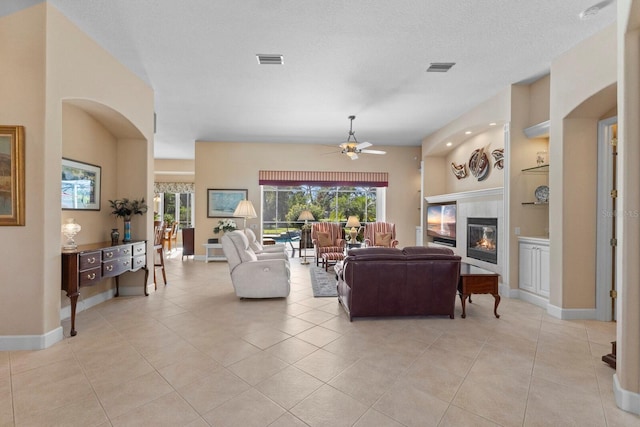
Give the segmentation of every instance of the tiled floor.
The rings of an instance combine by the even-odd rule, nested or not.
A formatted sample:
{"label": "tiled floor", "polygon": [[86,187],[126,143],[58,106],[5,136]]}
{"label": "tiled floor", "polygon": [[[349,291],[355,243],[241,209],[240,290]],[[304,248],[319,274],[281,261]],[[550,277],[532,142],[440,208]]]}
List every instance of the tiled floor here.
{"label": "tiled floor", "polygon": [[547,316],[542,309],[518,300],[503,298],[499,308],[500,320],[492,317],[493,297],[478,294],[467,307],[467,319],[461,319],[459,302],[455,320],[439,317],[348,320],[335,298],[312,298],[308,268],[292,258],[292,294],[285,300],[238,300],[232,291],[227,264],[182,260],[175,250],[165,266],[170,284],[149,296],[116,298],[78,314],[78,336],[69,339],[69,321],[64,321],[65,340],[42,351],[0,352],[0,425],[112,426],[135,425],[158,426],[364,426],[640,426],[640,418],[616,408],[612,393],[612,369],[599,360],[615,337],[615,324],[592,321],[563,321]]}

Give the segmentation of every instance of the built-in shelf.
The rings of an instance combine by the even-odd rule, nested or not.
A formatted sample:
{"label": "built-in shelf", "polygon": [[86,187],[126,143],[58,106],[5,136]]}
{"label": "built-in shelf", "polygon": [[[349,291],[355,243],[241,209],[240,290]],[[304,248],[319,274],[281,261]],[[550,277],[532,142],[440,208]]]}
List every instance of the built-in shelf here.
{"label": "built-in shelf", "polygon": [[543,164],[545,165],[541,165],[533,167],[522,169],[522,172],[536,172],[545,173],[549,171],[549,164]]}
{"label": "built-in shelf", "polygon": [[426,196],[425,199],[427,203],[437,203],[457,201],[465,199],[469,199],[487,197],[502,197],[503,193],[503,187],[496,187],[487,189],[475,190],[463,192],[437,195],[430,196]]}
{"label": "built-in shelf", "polygon": [[547,205],[550,203],[548,202],[541,202],[535,201],[537,202],[522,202],[522,205]]}
{"label": "built-in shelf", "polygon": [[524,129],[524,132],[527,138],[531,139],[532,138],[539,138],[548,137],[549,135],[550,121],[549,120],[542,122],[532,126]]}

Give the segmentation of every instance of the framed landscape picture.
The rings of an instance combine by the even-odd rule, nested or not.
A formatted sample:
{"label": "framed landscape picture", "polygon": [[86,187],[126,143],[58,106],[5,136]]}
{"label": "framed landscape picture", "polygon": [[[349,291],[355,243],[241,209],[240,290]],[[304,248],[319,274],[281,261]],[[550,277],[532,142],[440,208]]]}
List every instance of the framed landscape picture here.
{"label": "framed landscape picture", "polygon": [[73,160],[62,158],[62,165],[61,188],[61,208],[67,210],[100,210],[101,167],[94,165]]}
{"label": "framed landscape picture", "polygon": [[8,126],[0,125],[0,226],[25,226],[25,176],[24,153],[24,126]]}
{"label": "framed landscape picture", "polygon": [[248,193],[248,189],[207,189],[207,216],[210,218],[228,218],[232,216],[239,202],[243,200],[247,200]]}

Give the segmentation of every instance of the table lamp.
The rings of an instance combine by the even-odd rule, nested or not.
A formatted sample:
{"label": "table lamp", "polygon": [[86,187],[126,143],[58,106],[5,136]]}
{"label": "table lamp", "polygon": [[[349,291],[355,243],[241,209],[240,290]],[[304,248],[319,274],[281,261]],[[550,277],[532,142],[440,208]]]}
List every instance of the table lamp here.
{"label": "table lamp", "polygon": [[250,200],[243,200],[240,201],[233,214],[234,217],[243,217],[244,221],[243,229],[246,229],[246,220],[249,218],[257,218],[256,212]]}
{"label": "table lamp", "polygon": [[69,250],[78,248],[76,242],[75,244],[74,238],[81,229],[81,226],[75,222],[74,218],[68,218],[63,226],[62,224],[61,230],[64,235],[67,239],[67,240],[63,248]]}
{"label": "table lamp", "polygon": [[347,228],[351,228],[349,234],[351,238],[349,242],[351,244],[356,244],[357,242],[356,237],[358,233],[358,228],[362,226],[361,225],[357,216],[349,216],[346,226]]}
{"label": "table lamp", "polygon": [[[299,214],[298,220],[304,220],[305,223],[302,229],[308,231],[308,221],[311,220],[313,221],[315,219],[312,213],[308,210],[304,210]],[[302,259],[301,264],[305,265],[309,263],[306,258],[307,240],[307,236],[304,231],[302,234],[301,244],[304,244],[305,251],[303,261]]]}

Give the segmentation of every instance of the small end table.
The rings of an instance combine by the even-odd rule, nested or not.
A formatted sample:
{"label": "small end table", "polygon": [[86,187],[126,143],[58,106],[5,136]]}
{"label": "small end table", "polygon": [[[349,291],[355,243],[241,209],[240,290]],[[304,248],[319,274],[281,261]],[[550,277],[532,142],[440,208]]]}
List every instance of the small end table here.
{"label": "small end table", "polygon": [[458,285],[458,291],[460,296],[462,308],[462,318],[466,318],[466,300],[468,297],[471,304],[471,294],[489,294],[493,295],[495,301],[494,306],[494,314],[496,318],[501,318],[497,313],[497,308],[500,302],[501,298],[498,292],[498,284],[499,274],[485,270],[479,267],[466,263],[462,262],[460,269],[460,277]]}

